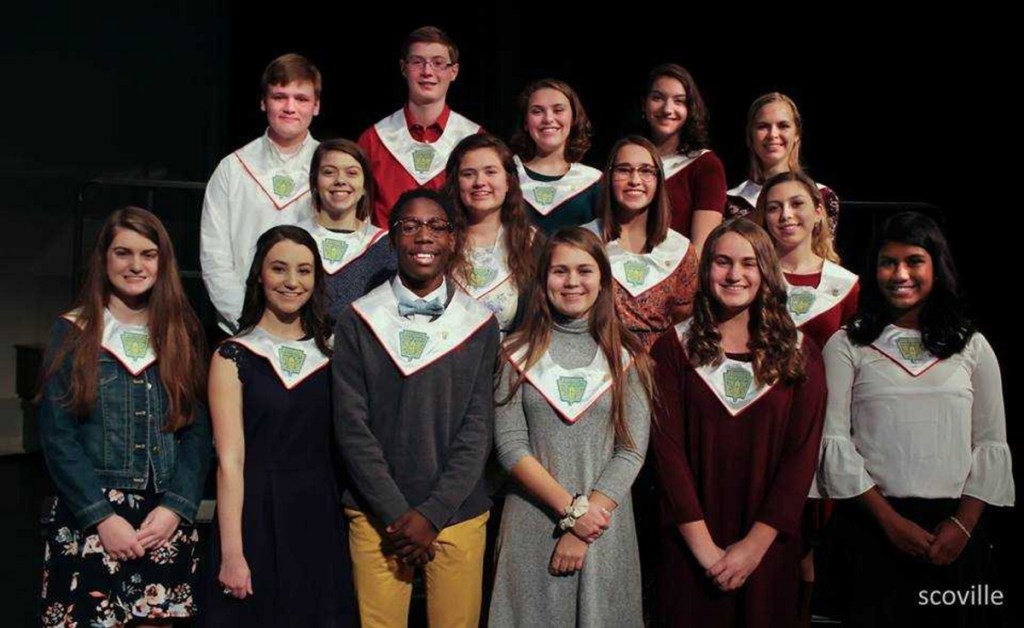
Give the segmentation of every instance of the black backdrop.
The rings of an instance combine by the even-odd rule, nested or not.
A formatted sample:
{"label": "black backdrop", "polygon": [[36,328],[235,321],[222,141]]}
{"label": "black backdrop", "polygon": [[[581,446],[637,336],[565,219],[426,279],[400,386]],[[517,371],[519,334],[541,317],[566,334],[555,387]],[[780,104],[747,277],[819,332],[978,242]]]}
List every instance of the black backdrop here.
{"label": "black backdrop", "polygon": [[[0,100],[0,176],[8,192],[2,208],[4,219],[35,220],[57,230],[67,218],[74,184],[100,174],[136,174],[204,181],[222,156],[262,132],[265,122],[258,108],[260,72],[270,59],[288,50],[308,54],[322,70],[325,81],[321,113],[312,128],[316,137],[350,136],[402,105],[405,87],[398,71],[398,48],[406,31],[423,24],[439,25],[453,35],[462,50],[461,73],[449,96],[455,108],[506,138],[516,123],[515,96],[528,81],[551,75],[576,86],[595,125],[595,144],[584,161],[600,166],[611,143],[620,135],[637,129],[639,100],[648,68],[663,61],[680,62],[693,72],[711,112],[712,144],[724,160],[730,186],[745,178],[743,128],[748,105],[759,93],[785,91],[798,102],[805,120],[804,155],[814,177],[832,186],[844,200],[928,202],[939,207],[982,329],[995,345],[1003,369],[1011,444],[1022,467],[1015,384],[1019,372],[1011,344],[1020,292],[1011,269],[1018,232],[1008,220],[1016,210],[1020,134],[1010,51],[1017,38],[1007,16],[966,12],[905,15],[869,8],[800,15],[791,4],[688,14],[683,4],[614,4],[591,14],[564,3],[404,9],[392,4],[286,4],[261,8],[253,3],[186,0],[160,8],[120,0],[99,4],[52,0],[6,8],[0,35],[0,67],[5,68],[4,95]],[[840,243],[858,250],[874,215],[847,210],[843,215]],[[994,516],[1007,551],[1017,557],[1020,545],[1009,531],[1022,529],[1020,516]],[[64,213],[34,214],[38,206],[63,207]]]}

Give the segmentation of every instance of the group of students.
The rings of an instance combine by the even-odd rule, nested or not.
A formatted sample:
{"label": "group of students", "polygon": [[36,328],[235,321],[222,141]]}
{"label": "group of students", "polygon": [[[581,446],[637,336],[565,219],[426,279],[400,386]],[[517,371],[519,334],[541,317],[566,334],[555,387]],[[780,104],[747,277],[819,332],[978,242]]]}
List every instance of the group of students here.
{"label": "group of students", "polygon": [[[209,626],[405,626],[415,573],[423,570],[430,626],[559,626],[789,626],[808,621],[813,546],[826,528],[846,568],[844,619],[852,625],[892,625],[921,615],[917,591],[983,583],[993,567],[981,515],[985,505],[1012,506],[1014,493],[998,365],[990,346],[966,315],[949,246],[933,220],[908,212],[887,219],[870,251],[873,276],[863,282],[840,265],[833,243],[839,208],[834,194],[806,177],[799,162],[800,118],[791,99],[773,93],[755,101],[748,120],[751,179],[727,194],[721,162],[706,148],[705,109],[690,74],[675,64],[654,69],[642,108],[650,134],[620,139],[602,172],[579,163],[589,145],[590,126],[577,94],[562,81],[542,80],[523,91],[523,122],[508,146],[444,105],[447,88],[458,72],[458,51],[444,32],[427,26],[410,33],[401,53],[410,102],[353,141],[313,141],[307,129],[319,106],[320,73],[304,58],[288,54],[268,65],[263,81],[267,134],[222,160],[206,189],[201,236],[203,276],[227,337],[209,361],[202,330],[185,297],[168,233],[151,213],[134,207],[113,212],[99,236],[77,304],[56,326],[48,355],[40,421],[44,453],[59,493],[46,536],[42,616],[44,626],[163,626],[190,616]],[[216,448],[217,510],[205,583],[195,582],[200,560],[195,518],[211,459]],[[492,548],[486,533],[496,486],[504,500]],[[960,607],[956,618],[967,625],[988,609]],[[647,457],[650,492],[636,482]],[[488,460],[508,473],[503,484]]]}

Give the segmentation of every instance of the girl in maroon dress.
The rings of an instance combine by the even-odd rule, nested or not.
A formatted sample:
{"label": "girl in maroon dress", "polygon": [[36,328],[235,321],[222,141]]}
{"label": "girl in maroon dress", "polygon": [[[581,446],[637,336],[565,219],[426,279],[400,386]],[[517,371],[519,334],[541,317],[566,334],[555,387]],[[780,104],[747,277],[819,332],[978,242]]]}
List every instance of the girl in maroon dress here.
{"label": "girl in maroon dress", "polygon": [[[835,332],[852,318],[857,309],[859,285],[857,276],[839,265],[840,260],[832,244],[831,228],[826,216],[822,193],[811,179],[803,173],[790,171],[778,174],[765,182],[752,219],[766,229],[774,242],[787,288],[787,309],[799,329],[822,347]],[[810,626],[810,602],[815,578],[813,548],[820,544],[820,535],[831,511],[831,501],[811,498],[805,507],[803,521],[805,555],[801,562],[800,626]]]}
{"label": "girl in maroon dress", "polygon": [[661,543],[657,573],[656,624],[668,626],[792,626],[797,616],[797,583],[800,555],[800,517],[815,469],[825,407],[824,376],[821,355],[814,343],[798,331],[786,310],[785,285],[770,238],[761,228],[747,220],[728,220],[711,232],[702,255],[693,317],[663,335],[653,347],[660,397],[652,443],[662,494]]}
{"label": "girl in maroon dress", "polygon": [[657,66],[650,72],[642,107],[644,120],[648,128],[648,136],[656,146],[663,163],[666,188],[671,207],[673,229],[692,240],[698,255],[710,231],[721,222],[726,199],[726,177],[721,160],[708,148],[707,111],[697,85],[688,71],[680,65],[670,63]]}

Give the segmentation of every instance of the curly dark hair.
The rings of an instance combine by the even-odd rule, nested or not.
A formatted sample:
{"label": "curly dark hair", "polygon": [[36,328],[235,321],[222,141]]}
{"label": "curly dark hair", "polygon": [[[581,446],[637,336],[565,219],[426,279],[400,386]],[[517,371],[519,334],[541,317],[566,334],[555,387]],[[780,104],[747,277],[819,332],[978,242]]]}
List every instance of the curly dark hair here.
{"label": "curly dark hair", "polygon": [[666,77],[679,81],[683,86],[686,96],[687,118],[679,132],[679,141],[678,152],[682,154],[709,147],[709,138],[708,123],[709,115],[700,91],[688,70],[679,64],[671,63],[665,63],[654,67],[648,75],[647,86],[644,96],[644,103],[649,96],[655,82],[660,78]]}

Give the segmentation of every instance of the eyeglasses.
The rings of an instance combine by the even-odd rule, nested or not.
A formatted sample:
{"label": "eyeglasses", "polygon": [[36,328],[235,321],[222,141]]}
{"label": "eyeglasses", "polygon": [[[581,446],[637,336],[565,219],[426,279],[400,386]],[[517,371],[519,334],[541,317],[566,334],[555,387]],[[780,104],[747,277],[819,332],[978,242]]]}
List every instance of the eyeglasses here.
{"label": "eyeglasses", "polygon": [[435,57],[428,60],[422,57],[416,56],[412,56],[405,60],[406,64],[422,72],[428,64],[435,71],[440,72],[452,67],[454,63],[449,62],[442,57]]}
{"label": "eyeglasses", "polygon": [[638,174],[641,180],[650,182],[656,179],[659,171],[656,167],[647,165],[636,167],[624,164],[616,165],[612,168],[612,177],[614,180],[623,181],[631,180],[634,173]]}
{"label": "eyeglasses", "polygon": [[432,218],[426,221],[414,218],[402,218],[395,222],[395,227],[402,235],[409,236],[417,234],[425,227],[434,235],[442,235],[446,233],[450,233],[454,231],[454,225],[446,220],[436,218]]}

